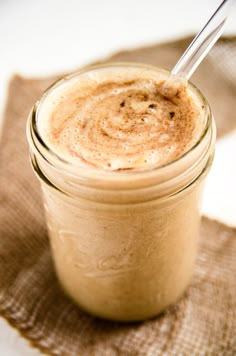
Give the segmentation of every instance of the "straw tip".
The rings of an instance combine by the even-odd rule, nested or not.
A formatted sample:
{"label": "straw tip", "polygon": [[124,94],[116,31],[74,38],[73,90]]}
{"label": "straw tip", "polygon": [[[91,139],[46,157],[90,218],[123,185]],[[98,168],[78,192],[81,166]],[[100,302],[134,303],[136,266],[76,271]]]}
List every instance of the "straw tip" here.
{"label": "straw tip", "polygon": [[173,98],[171,97],[177,96],[177,94],[185,89],[187,85],[187,81],[184,77],[177,75],[171,73],[169,77],[164,83],[162,89],[162,95],[168,98]]}

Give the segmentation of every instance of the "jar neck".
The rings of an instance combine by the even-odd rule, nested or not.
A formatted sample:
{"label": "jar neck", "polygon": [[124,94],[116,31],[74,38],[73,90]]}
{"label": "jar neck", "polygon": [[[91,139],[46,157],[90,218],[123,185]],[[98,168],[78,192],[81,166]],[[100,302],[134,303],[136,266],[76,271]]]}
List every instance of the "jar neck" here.
{"label": "jar neck", "polygon": [[27,127],[27,134],[30,147],[32,163],[38,177],[46,184],[59,191],[71,196],[78,196],[93,200],[105,202],[124,203],[139,202],[173,195],[183,190],[196,180],[206,171],[206,167],[210,164],[213,155],[215,138],[215,124],[208,103],[197,88],[190,84],[191,89],[203,105],[204,109],[203,113],[206,123],[203,129],[201,136],[196,144],[187,152],[179,158],[172,162],[160,167],[150,169],[140,170],[108,171],[78,166],[64,160],[49,149],[39,134],[36,119],[40,102],[36,103],[29,116]]}
{"label": "jar neck", "polygon": [[45,184],[67,195],[78,197],[105,203],[135,203],[147,201],[175,195],[183,190],[201,177],[211,163],[214,151],[215,133],[215,125],[213,120],[202,137],[200,142],[186,154],[177,160],[165,166],[151,170],[141,171],[113,172],[87,171],[72,169],[68,170],[62,162],[58,162],[53,159],[49,160],[41,144],[35,139],[32,125],[29,124],[28,131],[28,137],[30,138],[31,156],[32,165],[38,177]]}

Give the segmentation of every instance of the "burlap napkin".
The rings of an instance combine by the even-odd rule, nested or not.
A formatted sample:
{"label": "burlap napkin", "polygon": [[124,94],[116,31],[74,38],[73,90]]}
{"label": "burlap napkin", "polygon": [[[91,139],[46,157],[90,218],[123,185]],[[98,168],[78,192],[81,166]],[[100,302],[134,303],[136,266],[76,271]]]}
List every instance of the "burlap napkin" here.
{"label": "burlap napkin", "polygon": [[[193,281],[185,294],[177,304],[159,317],[140,323],[123,325],[99,320],[85,314],[66,297],[59,287],[54,272],[48,244],[39,185],[30,167],[25,132],[26,119],[31,106],[53,79],[31,80],[16,76],[11,82],[1,145],[0,164],[0,314],[36,347],[50,355],[76,356],[83,355],[109,356],[122,355],[223,355],[232,356],[236,354],[236,230],[203,217],[201,229],[200,247]],[[234,61],[236,50],[236,38],[221,40],[198,70],[194,80],[207,96],[215,113],[219,135],[222,135],[236,127],[235,113],[236,109],[236,67]],[[168,68],[172,66],[186,47],[190,39],[185,39],[180,41],[119,53],[109,59],[115,61],[137,61],[149,63]]]}

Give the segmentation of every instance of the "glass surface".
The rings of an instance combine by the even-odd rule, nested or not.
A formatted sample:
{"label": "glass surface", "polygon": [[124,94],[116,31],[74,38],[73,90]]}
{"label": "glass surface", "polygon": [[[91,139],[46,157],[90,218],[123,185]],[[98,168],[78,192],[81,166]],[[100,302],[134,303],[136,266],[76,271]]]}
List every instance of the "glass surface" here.
{"label": "glass surface", "polygon": [[[197,88],[191,85],[191,89],[205,108],[206,124],[200,139],[194,147],[181,157],[167,165],[155,169],[132,172],[102,172],[95,170],[80,169],[63,160],[48,149],[37,131],[37,113],[43,103],[43,99],[36,105],[29,118],[28,125],[28,135],[33,167],[41,182],[51,248],[57,274],[62,287],[71,298],[85,310],[94,315],[104,318],[121,321],[133,321],[147,319],[161,312],[170,305],[176,302],[183,293],[191,279],[196,255],[200,216],[199,212],[203,182],[213,159],[215,135],[215,127],[208,104]],[[157,68],[136,64],[137,68],[151,68],[168,76],[168,73]],[[135,64],[111,64],[109,68],[121,66],[135,66]],[[91,70],[100,70],[101,66],[96,68]],[[80,76],[80,72],[71,76]],[[53,91],[55,87],[51,87],[48,91]]]}

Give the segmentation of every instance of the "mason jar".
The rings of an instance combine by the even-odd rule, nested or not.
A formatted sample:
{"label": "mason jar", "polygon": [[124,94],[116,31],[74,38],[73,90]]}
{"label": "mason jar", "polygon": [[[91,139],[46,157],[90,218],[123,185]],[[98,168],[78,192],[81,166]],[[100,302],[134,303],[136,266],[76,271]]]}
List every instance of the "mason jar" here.
{"label": "mason jar", "polygon": [[204,123],[200,138],[195,145],[179,158],[161,167],[139,170],[110,171],[85,168],[66,160],[48,147],[38,129],[38,118],[48,96],[58,88],[76,77],[79,81],[83,73],[122,67],[149,68],[156,71],[167,78],[170,74],[162,69],[139,64],[120,63],[90,67],[68,76],[58,81],[46,91],[33,108],[28,120],[27,130],[32,166],[41,184],[51,250],[56,272],[62,288],[82,309],[95,316],[116,321],[134,321],[143,320],[157,315],[180,298],[191,281],[196,257],[199,231],[201,195],[204,181],[213,160],[215,137],[215,125],[209,105],[200,91],[189,82],[188,89],[203,108],[202,112]]}

